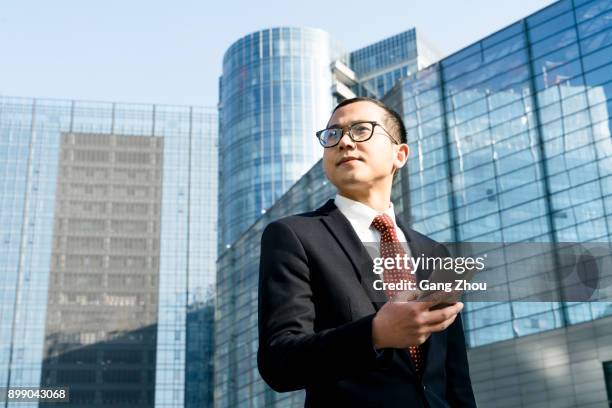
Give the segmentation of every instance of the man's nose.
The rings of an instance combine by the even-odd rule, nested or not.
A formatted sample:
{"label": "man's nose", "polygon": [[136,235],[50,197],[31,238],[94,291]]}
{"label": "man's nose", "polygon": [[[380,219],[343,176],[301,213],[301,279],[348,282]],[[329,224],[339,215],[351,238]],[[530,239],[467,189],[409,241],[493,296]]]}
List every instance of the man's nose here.
{"label": "man's nose", "polygon": [[348,131],[344,131],[338,144],[339,149],[348,148],[354,148],[355,146],[355,142],[351,139],[349,135],[349,131],[347,130]]}

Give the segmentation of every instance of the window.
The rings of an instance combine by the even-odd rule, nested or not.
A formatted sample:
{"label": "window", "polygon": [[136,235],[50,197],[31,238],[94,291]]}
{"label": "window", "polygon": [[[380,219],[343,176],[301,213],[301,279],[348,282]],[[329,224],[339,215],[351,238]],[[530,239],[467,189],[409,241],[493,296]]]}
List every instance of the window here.
{"label": "window", "polygon": [[560,16],[553,18],[542,24],[530,29],[530,38],[532,42],[536,42],[550,35],[551,34],[556,33],[573,25],[574,23],[574,19],[573,12],[571,11]]}
{"label": "window", "polygon": [[608,400],[609,408],[612,408],[612,361],[608,361],[603,363],[604,373],[604,377],[606,385]]}

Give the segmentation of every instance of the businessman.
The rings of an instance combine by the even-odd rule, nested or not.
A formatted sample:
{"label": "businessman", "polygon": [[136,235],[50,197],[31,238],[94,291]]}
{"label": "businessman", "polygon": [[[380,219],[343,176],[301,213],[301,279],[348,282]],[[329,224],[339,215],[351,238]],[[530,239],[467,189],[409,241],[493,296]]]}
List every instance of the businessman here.
{"label": "businessman", "polygon": [[[367,98],[354,98],[342,102],[334,110],[326,128],[316,134],[323,148],[323,163],[326,176],[337,189],[336,197],[313,212],[287,217],[268,224],[262,235],[259,283],[259,337],[258,366],[263,379],[278,392],[306,389],[305,407],[397,407],[460,408],[476,406],[470,379],[460,313],[463,303],[443,304],[417,299],[409,292],[386,289],[382,291],[375,289],[374,281],[380,278],[373,271],[373,257],[401,255],[448,256],[447,248],[403,225],[396,218],[390,198],[394,174],[406,163],[409,151],[405,128],[399,115],[379,101]],[[418,281],[432,273],[424,268],[416,269],[386,271],[382,276],[383,282]],[[366,249],[367,243],[374,243],[378,252],[373,254]]]}

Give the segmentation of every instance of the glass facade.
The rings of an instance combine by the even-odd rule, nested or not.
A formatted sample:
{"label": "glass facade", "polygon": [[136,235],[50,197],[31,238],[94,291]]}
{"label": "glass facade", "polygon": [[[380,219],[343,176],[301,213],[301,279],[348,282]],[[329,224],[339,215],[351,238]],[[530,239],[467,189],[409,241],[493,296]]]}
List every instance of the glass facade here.
{"label": "glass facade", "polygon": [[[0,97],[0,283],[0,379],[2,387],[68,385],[71,393],[71,406],[154,406],[175,407],[211,405],[212,317],[216,251],[216,231],[210,228],[217,219],[217,115],[215,110],[203,108]],[[14,406],[35,406],[39,404],[18,402]]]}
{"label": "glass facade", "polygon": [[332,107],[330,66],[337,49],[326,32],[317,29],[299,28],[272,28],[253,33],[235,42],[226,52],[223,62],[223,74],[220,82],[220,117],[219,176],[222,181],[219,196],[219,246],[224,248],[230,245],[320,158],[321,154],[313,134],[325,125]]}
{"label": "glass facade", "polygon": [[[392,97],[405,118],[412,152],[408,162],[409,216],[415,229],[442,241],[537,242],[610,242],[612,227],[612,149],[609,117],[612,93],[612,25],[610,21],[612,2],[599,0],[590,2],[561,1],[478,42],[402,81]],[[599,318],[612,313],[609,303],[470,303],[466,305],[466,333],[471,347]]]}
{"label": "glass facade", "polygon": [[[419,231],[439,241],[526,242],[610,242],[612,237],[612,140],[609,114],[612,104],[612,0],[578,1],[562,0],[398,82],[385,97],[386,102],[402,113],[406,123],[411,151],[408,163],[395,179],[392,198],[399,217]],[[215,405],[219,407],[252,406],[303,406],[303,392],[276,394],[264,384],[257,371],[257,270],[261,232],[269,222],[284,216],[316,208],[334,194],[334,188],[325,180],[320,161],[259,219],[218,260],[215,342]],[[581,323],[612,315],[610,303],[530,302],[470,303],[464,309],[464,326],[470,349],[560,328],[579,328]],[[358,63],[351,66],[358,72]]]}
{"label": "glass facade", "polygon": [[608,362],[604,362],[603,366],[606,388],[609,407],[612,407],[612,361],[606,361]]}
{"label": "glass facade", "polygon": [[[81,133],[72,131],[61,134],[55,200],[53,246],[48,284],[44,357],[41,383],[43,387],[70,384],[70,400],[73,405],[152,404],[154,395],[153,382],[141,380],[155,369],[157,301],[159,265],[160,204],[163,139],[150,136],[128,136],[109,134]],[[122,334],[116,333],[120,324]],[[40,406],[54,405],[41,402]]]}
{"label": "glass facade", "polygon": [[394,86],[398,79],[412,74],[438,60],[439,54],[422,36],[420,32],[414,28],[349,53],[350,68],[356,73],[358,83],[355,87],[355,93],[360,96],[369,96],[379,98],[383,96]]}

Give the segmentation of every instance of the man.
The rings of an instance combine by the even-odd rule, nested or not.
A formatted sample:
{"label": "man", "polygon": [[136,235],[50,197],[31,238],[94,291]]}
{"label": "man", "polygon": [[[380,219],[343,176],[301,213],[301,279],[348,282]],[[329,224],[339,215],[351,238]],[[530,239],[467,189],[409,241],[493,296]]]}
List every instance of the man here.
{"label": "man", "polygon": [[[262,235],[259,284],[259,337],[258,366],[263,379],[278,392],[306,389],[306,407],[427,407],[434,408],[476,407],[470,380],[460,313],[463,306],[460,302],[440,308],[436,303],[396,298],[397,293],[375,291],[374,286],[373,260],[363,243],[374,242],[380,245],[379,255],[389,255],[388,246],[404,242],[401,251],[418,256],[448,256],[447,250],[436,242],[397,222],[390,198],[394,173],[405,165],[409,151],[406,141],[406,132],[400,116],[376,99],[354,98],[340,103],[333,112],[326,130],[316,133],[324,148],[323,161],[326,176],[337,189],[336,197],[314,212],[284,218],[269,224]],[[420,280],[431,271],[417,270],[416,274]],[[392,278],[382,275],[385,282]]]}

